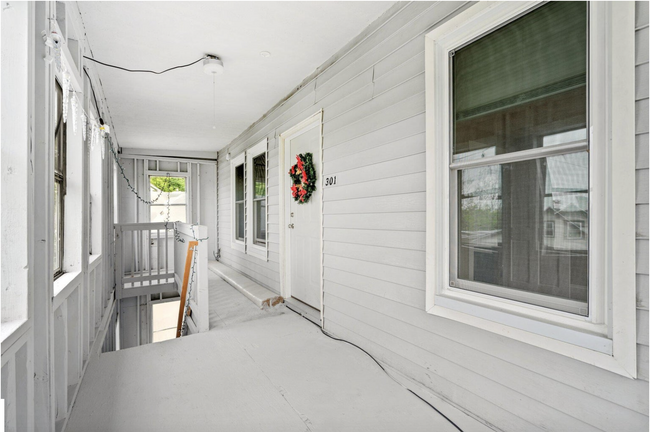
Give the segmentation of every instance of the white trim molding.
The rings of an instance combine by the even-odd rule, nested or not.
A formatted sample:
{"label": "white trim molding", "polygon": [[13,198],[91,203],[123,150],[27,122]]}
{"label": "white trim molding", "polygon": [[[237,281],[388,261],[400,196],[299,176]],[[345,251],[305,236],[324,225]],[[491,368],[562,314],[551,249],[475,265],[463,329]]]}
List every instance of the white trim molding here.
{"label": "white trim molding", "polygon": [[[321,109],[301,122],[279,134],[279,209],[280,269],[281,295],[286,299],[291,298],[290,244],[289,237],[290,233],[287,227],[287,215],[290,211],[290,203],[288,189],[290,179],[288,171],[290,165],[289,154],[286,150],[286,143],[295,138],[315,128],[319,127],[319,142],[320,164],[317,168],[317,186],[322,192],[323,154],[323,110]],[[324,298],[323,275],[323,195],[321,192],[321,198],[319,202],[320,226],[320,271],[320,314],[321,326],[324,326]]]}
{"label": "white trim molding", "polygon": [[[264,245],[255,244],[255,221],[253,216],[254,212],[254,170],[253,159],[262,154],[267,153],[267,137],[246,151],[246,234],[246,252],[250,255],[264,261],[268,261],[268,238]],[[268,156],[266,162],[265,175],[266,179],[265,196],[264,200],[268,201]],[[265,209],[265,223],[266,225],[265,232],[268,233],[268,202],[266,202]]]}
{"label": "white trim molding", "polygon": [[[231,176],[231,223],[231,245],[232,249],[244,253],[246,252],[246,244],[245,242],[246,236],[244,232],[244,240],[240,240],[236,238],[237,221],[236,214],[235,194],[236,190],[236,178],[235,169],[240,165],[244,165],[244,178],[246,178],[246,167],[245,165],[246,155],[244,151],[236,157],[231,159],[230,164]],[[244,226],[245,224],[245,218],[244,216]]]}
{"label": "white trim molding", "polygon": [[589,285],[589,316],[574,314],[450,286],[450,174],[450,52],[459,48],[539,6],[541,2],[479,2],[426,35],[426,200],[426,310],[430,314],[461,322],[582,361],[630,378],[636,378],[635,196],[634,76],[634,2],[593,2],[589,4],[588,124],[589,138]]}

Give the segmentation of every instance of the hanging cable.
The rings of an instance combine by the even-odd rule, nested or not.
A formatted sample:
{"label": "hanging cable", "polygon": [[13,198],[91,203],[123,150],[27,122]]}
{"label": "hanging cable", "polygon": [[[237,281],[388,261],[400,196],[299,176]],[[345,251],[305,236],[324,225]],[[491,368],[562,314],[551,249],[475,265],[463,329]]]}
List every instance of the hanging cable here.
{"label": "hanging cable", "polygon": [[157,71],[142,69],[130,69],[123,67],[106,63],[95,59],[90,57],[84,56],[84,58],[99,64],[109,67],[133,73],[148,73],[160,75],[170,71],[191,66],[207,58],[207,56],[204,56],[190,63],[176,66],[157,72]]}
{"label": "hanging cable", "polygon": [[334,337],[327,332],[317,323],[308,318],[303,314],[291,308],[285,303],[285,307],[308,321],[309,322],[319,328],[320,331],[326,336],[334,340],[346,343],[355,347],[363,352],[374,361],[389,378],[414,395],[428,405],[455,427],[458,431],[463,432],[461,428],[448,417],[441,412],[434,406],[416,393],[398,381],[385,369],[381,363],[365,350],[359,346],[346,340]]}

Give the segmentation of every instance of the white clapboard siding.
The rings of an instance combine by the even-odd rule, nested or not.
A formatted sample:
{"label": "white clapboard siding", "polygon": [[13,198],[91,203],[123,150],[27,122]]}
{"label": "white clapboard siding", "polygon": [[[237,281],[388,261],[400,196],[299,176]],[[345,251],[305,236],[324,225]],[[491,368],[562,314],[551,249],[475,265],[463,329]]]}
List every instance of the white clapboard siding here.
{"label": "white clapboard siding", "polygon": [[636,2],[635,63],[635,97],[636,165],[636,232],[637,310],[637,351],[638,373],[640,379],[648,380],[648,262],[649,258],[648,247],[648,226],[649,222],[648,207],[648,134],[649,128],[648,121],[648,79],[648,2]]}
{"label": "white clapboard siding", "polygon": [[[325,329],[357,344],[486,423],[505,431],[565,430],[578,431],[648,430],[648,54],[647,4],[637,3],[636,66],[637,271],[638,379],[634,381],[564,356],[450,320],[425,313],[425,136],[424,33],[470,5],[462,2],[415,2],[400,4],[338,54],[317,75],[305,81],[293,95],[275,107],[219,153],[219,187],[220,245],[223,262],[276,292],[280,291],[279,211],[279,185],[279,134],[323,108],[323,177],[336,176],[336,184],[323,189],[323,261]],[[231,228],[230,165],[225,159],[227,153],[234,157],[264,138],[268,138],[268,226],[269,262],[264,262],[230,248]]]}

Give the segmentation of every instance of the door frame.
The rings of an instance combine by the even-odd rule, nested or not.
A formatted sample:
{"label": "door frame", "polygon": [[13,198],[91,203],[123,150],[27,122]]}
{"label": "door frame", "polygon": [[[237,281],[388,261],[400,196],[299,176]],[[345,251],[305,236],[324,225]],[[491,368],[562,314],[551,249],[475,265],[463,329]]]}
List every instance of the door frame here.
{"label": "door frame", "polygon": [[287,215],[290,210],[290,200],[287,193],[287,173],[289,168],[286,164],[286,154],[285,143],[316,127],[319,127],[319,147],[320,163],[318,169],[317,187],[321,192],[321,198],[317,205],[319,206],[320,228],[319,236],[320,240],[320,271],[320,315],[321,327],[324,323],[323,316],[323,193],[322,185],[323,169],[323,110],[321,109],[296,125],[283,132],[279,136],[279,227],[281,295],[286,299],[291,298],[291,270],[290,249],[289,232],[287,228]]}

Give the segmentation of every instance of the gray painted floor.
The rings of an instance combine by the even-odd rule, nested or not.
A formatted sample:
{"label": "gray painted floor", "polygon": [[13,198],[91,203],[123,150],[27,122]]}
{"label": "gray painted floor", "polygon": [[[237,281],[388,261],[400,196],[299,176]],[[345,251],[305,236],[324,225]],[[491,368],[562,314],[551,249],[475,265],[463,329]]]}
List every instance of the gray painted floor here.
{"label": "gray painted floor", "polygon": [[[370,358],[354,347],[327,338],[314,326],[281,306],[270,311],[260,310],[237,291],[211,274],[211,301],[210,332],[111,353],[103,354],[89,365],[67,428],[67,432],[108,431],[439,431],[456,431],[454,427],[432,409],[387,377]],[[465,431],[487,429],[454,408],[439,400],[438,408],[454,418]]]}

